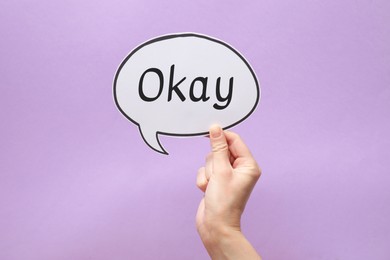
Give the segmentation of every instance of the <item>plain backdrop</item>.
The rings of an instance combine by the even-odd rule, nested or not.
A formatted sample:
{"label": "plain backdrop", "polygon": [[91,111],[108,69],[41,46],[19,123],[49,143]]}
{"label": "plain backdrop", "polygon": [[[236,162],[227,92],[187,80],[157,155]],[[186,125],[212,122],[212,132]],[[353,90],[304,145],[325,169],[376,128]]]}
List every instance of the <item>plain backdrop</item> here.
{"label": "plain backdrop", "polygon": [[263,170],[263,174],[251,197],[243,217],[243,231],[265,259],[390,259],[390,170],[390,2],[386,0],[286,1],[175,0],[171,1],[97,1],[1,0],[0,8],[0,260],[91,259],[209,259],[195,230],[195,214],[202,194],[195,186],[196,173],[209,150],[208,140],[202,137],[186,138],[161,137],[161,141],[169,152],[169,156],[156,153],[143,142],[137,127],[121,115],[115,106],[112,95],[112,83],[116,68],[132,48],[151,38],[168,33],[196,32],[216,37],[232,45],[248,59],[259,78],[262,89],[262,99],[259,106],[249,119],[233,129],[247,142]]}

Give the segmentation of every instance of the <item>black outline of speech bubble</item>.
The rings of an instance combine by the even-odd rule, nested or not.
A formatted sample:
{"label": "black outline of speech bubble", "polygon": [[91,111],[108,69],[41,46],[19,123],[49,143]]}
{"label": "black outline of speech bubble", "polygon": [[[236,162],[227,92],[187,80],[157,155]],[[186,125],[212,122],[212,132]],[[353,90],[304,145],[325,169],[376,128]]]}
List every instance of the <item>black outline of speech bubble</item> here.
{"label": "black outline of speech bubble", "polygon": [[168,155],[168,153],[161,144],[158,136],[159,134],[171,136],[193,136],[206,135],[209,133],[207,132],[188,134],[178,134],[168,133],[157,131],[156,134],[156,138],[159,145],[163,152],[156,149],[149,144],[144,137],[142,132],[139,123],[135,121],[126,114],[121,108],[118,102],[116,92],[116,86],[118,77],[123,67],[131,57],[135,53],[142,48],[150,44],[161,41],[168,40],[173,38],[186,37],[196,37],[201,38],[215,42],[224,46],[228,48],[233,52],[245,63],[252,75],[255,81],[257,89],[257,96],[256,101],[253,107],[247,115],[242,118],[238,121],[230,125],[222,128],[226,130],[240,123],[249,117],[253,113],[259,102],[260,96],[261,95],[258,80],[255,73],[250,65],[244,57],[235,49],[226,43],[220,40],[203,35],[195,33],[178,33],[176,34],[171,34],[158,37],[147,41],[137,47],[130,52],[122,62],[118,68],[114,78],[113,89],[113,94],[115,103],[120,112],[130,121],[138,126],[141,135],[145,143],[152,149],[157,152]]}

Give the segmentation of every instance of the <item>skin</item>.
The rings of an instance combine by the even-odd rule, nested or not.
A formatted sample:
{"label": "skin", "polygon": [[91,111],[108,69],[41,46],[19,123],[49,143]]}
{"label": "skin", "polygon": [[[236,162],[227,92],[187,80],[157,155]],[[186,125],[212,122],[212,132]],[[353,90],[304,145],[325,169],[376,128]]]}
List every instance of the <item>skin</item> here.
{"label": "skin", "polygon": [[246,238],[241,231],[241,216],[252,191],[261,174],[260,169],[245,143],[241,140],[240,136],[230,131],[223,131],[219,126],[215,125],[210,128],[210,135],[211,152],[207,155],[205,166],[199,169],[197,177],[197,185],[200,190],[204,192],[204,197],[200,202],[196,218],[197,229],[203,243],[209,254],[213,260],[221,260],[238,259],[243,260],[262,259]]}

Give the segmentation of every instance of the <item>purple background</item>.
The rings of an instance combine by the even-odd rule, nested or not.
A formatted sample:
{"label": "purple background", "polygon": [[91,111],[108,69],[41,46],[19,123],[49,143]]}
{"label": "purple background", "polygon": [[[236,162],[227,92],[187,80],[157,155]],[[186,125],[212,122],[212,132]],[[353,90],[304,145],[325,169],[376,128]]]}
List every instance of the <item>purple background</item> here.
{"label": "purple background", "polygon": [[197,207],[202,195],[195,185],[195,175],[209,149],[207,138],[182,139],[164,136],[160,139],[171,155],[165,156],[154,152],[144,143],[135,125],[125,119],[115,107],[112,96],[112,82],[117,66],[133,47],[149,39],[167,33],[195,31],[222,39],[238,49],[249,61],[258,75],[262,86],[262,99],[258,108],[250,118],[234,129],[249,145],[263,170],[263,176],[254,191],[243,218],[243,231],[265,259],[390,259],[390,137],[390,2],[386,0],[298,1],[120,1],[48,1],[20,1],[2,0],[0,4],[0,106],[0,259],[208,259],[207,255],[198,237],[194,222]]}

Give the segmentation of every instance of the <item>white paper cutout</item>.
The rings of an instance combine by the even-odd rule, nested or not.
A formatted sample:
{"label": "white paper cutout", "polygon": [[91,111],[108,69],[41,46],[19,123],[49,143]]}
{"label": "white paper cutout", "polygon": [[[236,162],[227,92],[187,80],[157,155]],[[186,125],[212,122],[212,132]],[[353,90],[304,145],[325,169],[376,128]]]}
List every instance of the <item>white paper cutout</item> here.
{"label": "white paper cutout", "polygon": [[118,108],[125,117],[138,126],[144,141],[154,150],[164,154],[168,154],[161,144],[158,138],[159,134],[175,136],[187,136],[206,135],[210,126],[214,124],[218,124],[225,129],[229,128],[245,120],[255,110],[260,98],[260,87],[255,74],[249,64],[240,53],[226,43],[208,36],[192,33],[182,33],[163,36],[147,41],[136,48],[126,57],[117,70],[114,81],[114,99]]}

